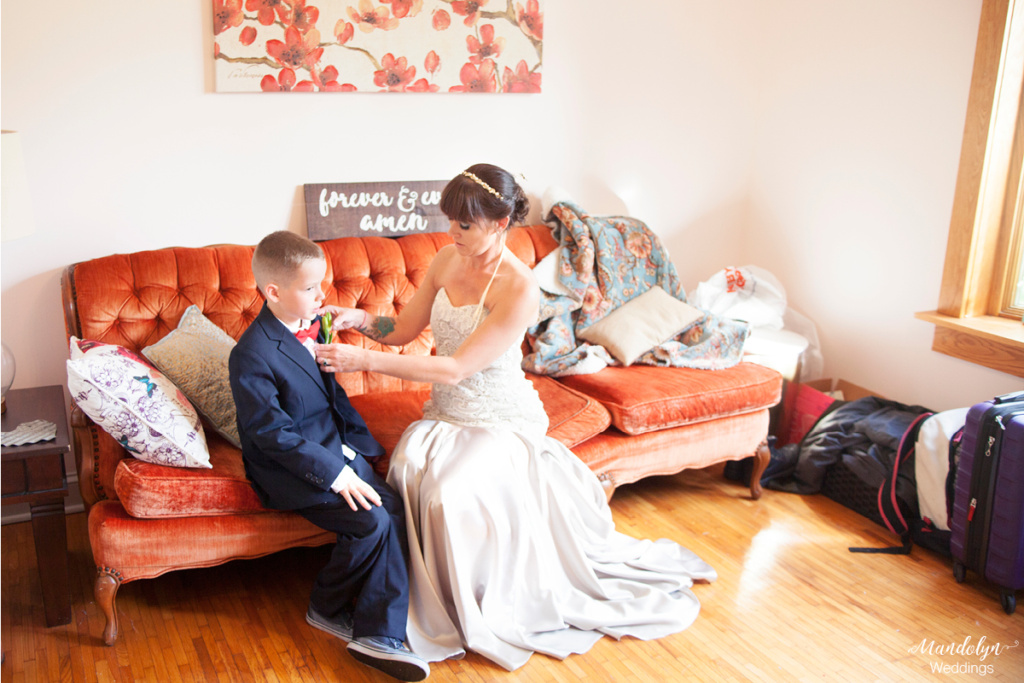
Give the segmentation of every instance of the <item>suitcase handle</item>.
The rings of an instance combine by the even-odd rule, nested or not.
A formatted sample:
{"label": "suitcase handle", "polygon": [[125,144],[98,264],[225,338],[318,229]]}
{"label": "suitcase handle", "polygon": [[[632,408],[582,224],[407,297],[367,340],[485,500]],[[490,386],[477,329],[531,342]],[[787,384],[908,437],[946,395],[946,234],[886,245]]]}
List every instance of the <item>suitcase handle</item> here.
{"label": "suitcase handle", "polygon": [[996,397],[991,401],[995,404],[1001,404],[1021,402],[1024,401],[1024,390],[1021,391],[1013,392]]}

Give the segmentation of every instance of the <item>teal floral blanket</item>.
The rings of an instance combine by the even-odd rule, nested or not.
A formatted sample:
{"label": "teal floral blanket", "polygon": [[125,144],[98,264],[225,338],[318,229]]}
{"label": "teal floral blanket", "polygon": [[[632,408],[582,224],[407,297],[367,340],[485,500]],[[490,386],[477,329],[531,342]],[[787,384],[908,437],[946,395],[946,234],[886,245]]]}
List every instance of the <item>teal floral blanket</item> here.
{"label": "teal floral blanket", "polygon": [[[527,336],[531,351],[523,360],[523,368],[531,372],[556,376],[596,372],[608,365],[619,364],[606,349],[578,339],[577,333],[656,285],[681,301],[687,301],[675,269],[657,237],[642,221],[627,217],[592,217],[572,202],[560,202],[553,205],[547,220],[553,221],[553,235],[560,245],[553,266],[554,287],[541,280],[542,298],[538,323],[529,330]],[[643,353],[635,362],[649,365],[684,367],[713,370],[731,367],[740,361],[749,328],[745,322],[722,318],[706,312],[704,316],[672,338]]]}

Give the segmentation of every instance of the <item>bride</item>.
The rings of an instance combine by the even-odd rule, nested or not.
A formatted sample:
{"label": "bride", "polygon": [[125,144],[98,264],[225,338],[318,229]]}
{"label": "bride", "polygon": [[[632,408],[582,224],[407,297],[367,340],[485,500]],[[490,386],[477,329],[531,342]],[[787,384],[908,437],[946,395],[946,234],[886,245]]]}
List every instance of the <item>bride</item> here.
{"label": "bride", "polygon": [[437,356],[398,355],[339,344],[317,345],[317,359],[327,372],[371,371],[434,385],[422,419],[408,427],[391,457],[388,481],[405,500],[410,553],[410,602],[408,643],[413,651],[431,662],[463,655],[468,648],[511,670],[522,666],[535,651],[559,658],[587,651],[603,634],[653,639],[683,630],[695,620],[700,604],[690,589],[693,580],[715,580],[715,569],[672,541],[638,540],[616,532],[603,489],[590,469],[560,442],[546,436],[547,418],[538,395],[520,367],[522,338],[538,314],[539,291],[530,269],[504,246],[506,230],[526,217],[529,205],[522,189],[505,169],[480,163],[455,176],[443,190],[440,207],[450,220],[453,244],[439,250],[416,294],[397,318],[373,316],[359,309],[325,308],[335,314],[333,329],[355,328],[375,340],[396,346],[410,342],[429,324],[435,337]]}

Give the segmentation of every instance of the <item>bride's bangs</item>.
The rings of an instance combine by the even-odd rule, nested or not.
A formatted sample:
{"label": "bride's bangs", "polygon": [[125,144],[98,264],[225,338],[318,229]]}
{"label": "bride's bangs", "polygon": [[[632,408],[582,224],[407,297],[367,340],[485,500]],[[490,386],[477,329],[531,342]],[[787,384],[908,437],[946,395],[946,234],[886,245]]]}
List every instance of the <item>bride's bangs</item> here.
{"label": "bride's bangs", "polygon": [[464,223],[475,223],[485,216],[484,209],[480,201],[479,194],[475,190],[472,181],[462,177],[456,177],[447,184],[442,192],[439,207],[449,220]]}

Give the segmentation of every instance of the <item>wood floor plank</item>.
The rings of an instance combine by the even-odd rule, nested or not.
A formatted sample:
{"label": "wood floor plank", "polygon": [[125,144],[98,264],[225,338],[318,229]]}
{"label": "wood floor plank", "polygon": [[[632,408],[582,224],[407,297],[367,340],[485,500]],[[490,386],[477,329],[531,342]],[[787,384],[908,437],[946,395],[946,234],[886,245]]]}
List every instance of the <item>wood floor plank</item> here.
{"label": "wood floor plank", "polygon": [[[561,661],[537,655],[518,671],[508,672],[476,654],[432,665],[431,683],[618,681],[801,681],[805,680],[976,681],[983,666],[986,681],[1024,680],[1024,608],[1013,615],[1003,613],[996,590],[971,574],[962,585],[954,582],[949,560],[917,547],[909,556],[849,553],[848,547],[895,545],[887,531],[828,499],[767,491],[759,502],[750,501],[747,489],[724,479],[719,467],[642,481],[618,490],[611,506],[619,531],[644,538],[674,538],[716,567],[718,580],[693,586],[703,609],[687,631],[654,641],[601,639],[590,652]],[[354,661],[338,639],[306,625],[304,616],[311,585],[331,548],[294,549],[259,559],[170,574],[121,586],[117,599],[122,634],[112,649],[101,642],[104,618],[92,594],[94,575],[84,513],[68,516],[69,562],[73,617],[69,625],[45,628],[30,524],[13,524],[2,527],[2,683],[57,681],[125,683],[144,680],[192,682],[231,681],[380,683],[393,680]],[[950,651],[983,638],[988,646],[1019,644],[984,658]]]}

